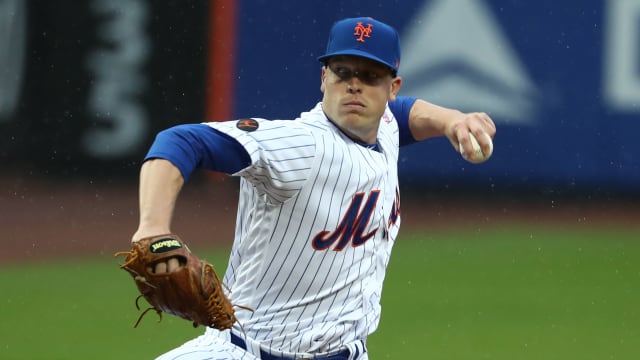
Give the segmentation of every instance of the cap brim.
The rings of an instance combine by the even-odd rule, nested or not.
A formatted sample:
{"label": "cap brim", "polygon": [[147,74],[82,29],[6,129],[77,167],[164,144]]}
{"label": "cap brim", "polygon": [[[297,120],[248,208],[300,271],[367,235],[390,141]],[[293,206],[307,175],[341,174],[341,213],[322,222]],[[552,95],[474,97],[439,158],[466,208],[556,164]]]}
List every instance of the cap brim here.
{"label": "cap brim", "polygon": [[366,58],[377,62],[387,66],[396,71],[398,70],[396,66],[385,61],[364,51],[355,50],[356,49],[344,50],[323,55],[317,59],[322,62],[326,62],[330,58],[336,56],[357,56]]}

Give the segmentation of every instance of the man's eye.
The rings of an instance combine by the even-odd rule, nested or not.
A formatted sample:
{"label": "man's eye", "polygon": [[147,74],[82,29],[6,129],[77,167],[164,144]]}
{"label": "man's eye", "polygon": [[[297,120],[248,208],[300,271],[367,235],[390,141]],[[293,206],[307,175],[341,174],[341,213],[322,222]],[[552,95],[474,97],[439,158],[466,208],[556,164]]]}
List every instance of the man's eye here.
{"label": "man's eye", "polygon": [[360,76],[364,79],[371,81],[375,81],[376,80],[380,77],[378,73],[371,71],[363,71]]}
{"label": "man's eye", "polygon": [[341,78],[351,78],[353,73],[350,69],[343,67],[338,67],[335,69],[335,73]]}
{"label": "man's eye", "polygon": [[382,79],[383,75],[376,71],[370,70],[354,70],[348,67],[342,66],[331,66],[331,71],[342,81],[348,81],[355,77],[366,84],[371,85],[376,85]]}

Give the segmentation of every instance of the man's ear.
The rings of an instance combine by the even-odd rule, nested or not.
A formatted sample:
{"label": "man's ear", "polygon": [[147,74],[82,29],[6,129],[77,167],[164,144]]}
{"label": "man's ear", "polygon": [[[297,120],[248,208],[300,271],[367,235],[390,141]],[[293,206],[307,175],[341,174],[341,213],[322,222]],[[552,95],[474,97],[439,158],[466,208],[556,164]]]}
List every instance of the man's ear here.
{"label": "man's ear", "polygon": [[322,67],[321,78],[321,83],[320,90],[323,94],[325,90],[325,86],[326,70],[326,66],[324,66]]}
{"label": "man's ear", "polygon": [[402,85],[402,78],[398,76],[392,80],[391,85],[391,89],[389,97],[389,101],[395,101],[396,96],[399,92]]}

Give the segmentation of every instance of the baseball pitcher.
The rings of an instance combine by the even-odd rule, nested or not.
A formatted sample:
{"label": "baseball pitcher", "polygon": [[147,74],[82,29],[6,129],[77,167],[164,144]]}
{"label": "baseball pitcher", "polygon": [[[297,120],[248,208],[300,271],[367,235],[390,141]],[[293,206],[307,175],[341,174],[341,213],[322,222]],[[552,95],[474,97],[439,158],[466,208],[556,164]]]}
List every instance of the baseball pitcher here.
{"label": "baseball pitcher", "polygon": [[[368,359],[366,339],[378,326],[381,311],[380,302],[385,273],[401,221],[397,166],[400,147],[434,137],[445,136],[462,156],[477,163],[476,154],[490,155],[496,126],[485,113],[466,113],[441,107],[420,99],[398,96],[403,81],[398,75],[400,52],[399,35],[393,27],[369,17],[343,19],[332,26],[325,55],[320,57],[322,101],[295,119],[277,120],[251,118],[232,121],[179,125],[160,132],[147,154],[140,173],[140,223],[132,238],[132,250],[118,255],[127,256],[122,267],[131,274],[142,295],[157,314],[170,313],[206,327],[204,334],[159,357],[164,360],[211,359]],[[240,191],[234,240],[226,273],[220,281],[213,265],[198,258],[170,228],[174,205],[181,189],[196,169],[213,170],[240,177]],[[203,224],[203,232],[216,231]]]}

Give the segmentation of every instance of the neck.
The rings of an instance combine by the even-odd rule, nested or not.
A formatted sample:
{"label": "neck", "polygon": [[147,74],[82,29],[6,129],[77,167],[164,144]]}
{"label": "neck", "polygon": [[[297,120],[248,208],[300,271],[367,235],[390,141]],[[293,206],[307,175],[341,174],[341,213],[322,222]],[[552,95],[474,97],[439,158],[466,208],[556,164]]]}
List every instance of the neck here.
{"label": "neck", "polygon": [[326,118],[333,124],[343,133],[353,141],[363,145],[372,145],[372,146],[377,144],[377,128],[374,130],[362,131],[358,131],[355,129],[343,127],[333,120],[325,113]]}

